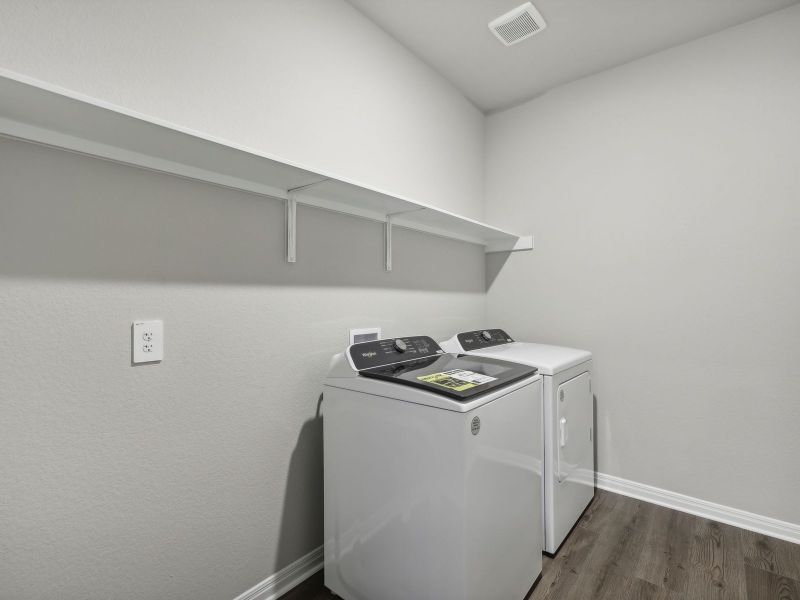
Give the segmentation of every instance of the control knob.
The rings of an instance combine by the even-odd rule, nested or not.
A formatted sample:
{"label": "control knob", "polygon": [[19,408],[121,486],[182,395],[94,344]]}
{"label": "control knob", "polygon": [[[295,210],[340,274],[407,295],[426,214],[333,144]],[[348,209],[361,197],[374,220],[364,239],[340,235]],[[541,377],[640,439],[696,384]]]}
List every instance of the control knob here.
{"label": "control knob", "polygon": [[402,339],[398,338],[393,341],[393,347],[396,351],[400,353],[404,353],[407,349],[407,344]]}
{"label": "control knob", "polygon": [[485,330],[481,332],[481,337],[486,341],[491,341],[492,339],[492,335],[489,331]]}

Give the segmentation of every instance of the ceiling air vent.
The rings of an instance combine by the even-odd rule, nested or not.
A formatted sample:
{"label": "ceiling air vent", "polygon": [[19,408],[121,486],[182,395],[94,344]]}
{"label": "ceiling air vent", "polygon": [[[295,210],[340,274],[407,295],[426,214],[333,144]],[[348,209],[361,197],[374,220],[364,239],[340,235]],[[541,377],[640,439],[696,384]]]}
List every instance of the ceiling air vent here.
{"label": "ceiling air vent", "polygon": [[522,41],[538,33],[546,28],[546,23],[541,15],[531,2],[527,2],[492,21],[488,25],[493,34],[505,45],[509,46]]}

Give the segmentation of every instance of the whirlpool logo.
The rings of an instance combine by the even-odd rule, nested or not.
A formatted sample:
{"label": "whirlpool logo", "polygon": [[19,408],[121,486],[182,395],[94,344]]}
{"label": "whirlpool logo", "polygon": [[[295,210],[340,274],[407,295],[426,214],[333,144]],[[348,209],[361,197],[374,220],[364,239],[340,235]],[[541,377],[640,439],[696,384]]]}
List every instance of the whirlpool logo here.
{"label": "whirlpool logo", "polygon": [[373,357],[377,355],[377,352],[373,351],[369,352],[365,352],[361,355],[365,358],[369,358]]}
{"label": "whirlpool logo", "polygon": [[471,431],[472,435],[478,435],[479,432],[481,427],[481,422],[480,417],[476,416],[472,419],[471,424]]}

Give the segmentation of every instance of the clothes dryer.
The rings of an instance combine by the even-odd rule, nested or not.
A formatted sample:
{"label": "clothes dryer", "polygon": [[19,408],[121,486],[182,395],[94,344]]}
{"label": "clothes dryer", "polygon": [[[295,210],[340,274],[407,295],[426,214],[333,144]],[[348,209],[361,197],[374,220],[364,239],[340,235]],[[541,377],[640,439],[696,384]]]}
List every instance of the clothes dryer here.
{"label": "clothes dryer", "polygon": [[[440,344],[445,351],[477,357],[489,357],[535,367],[542,376],[543,390],[543,453],[544,459],[542,515],[544,537],[543,548],[548,554],[555,554],[562,543],[594,496],[595,486],[594,421],[594,401],[591,382],[592,356],[589,351],[533,343],[517,342],[501,328],[460,333]],[[532,429],[539,426],[538,420],[531,423]]]}

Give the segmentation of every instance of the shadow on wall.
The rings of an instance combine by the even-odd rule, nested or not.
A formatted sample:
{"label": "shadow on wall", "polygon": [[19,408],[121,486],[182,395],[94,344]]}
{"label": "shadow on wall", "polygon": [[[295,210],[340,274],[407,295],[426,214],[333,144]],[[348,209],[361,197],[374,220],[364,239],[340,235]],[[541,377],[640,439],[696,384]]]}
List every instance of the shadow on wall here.
{"label": "shadow on wall", "polygon": [[395,227],[392,272],[384,271],[383,224],[310,207],[298,206],[297,264],[285,262],[285,212],[284,202],[0,137],[0,180],[4,181],[0,209],[0,276],[240,285],[347,286],[483,293],[485,289],[483,247]]}
{"label": "shadow on wall", "polygon": [[[321,412],[322,394],[318,400],[316,416],[303,424],[290,460],[281,519],[275,563],[272,568],[275,572],[294,562],[320,543],[323,538],[323,422]],[[302,538],[297,532],[302,532]]]}
{"label": "shadow on wall", "polygon": [[485,291],[489,291],[495,280],[510,257],[511,253],[509,252],[498,252],[486,254],[485,267],[485,276],[486,278]]}

